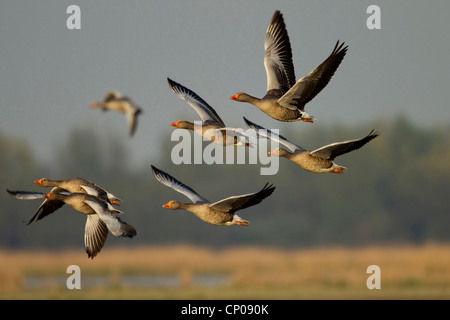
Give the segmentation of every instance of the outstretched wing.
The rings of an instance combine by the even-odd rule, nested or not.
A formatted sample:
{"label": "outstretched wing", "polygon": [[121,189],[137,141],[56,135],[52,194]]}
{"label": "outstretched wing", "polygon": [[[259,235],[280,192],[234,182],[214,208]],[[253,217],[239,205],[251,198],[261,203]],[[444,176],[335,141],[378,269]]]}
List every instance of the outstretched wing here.
{"label": "outstretched wing", "polygon": [[44,197],[46,193],[39,192],[23,191],[14,191],[7,189],[5,190],[12,196],[17,199],[24,200],[31,200],[44,198]]}
{"label": "outstretched wing", "polygon": [[203,123],[208,121],[212,121],[216,122],[222,126],[226,126],[222,120],[213,108],[199,96],[195,92],[168,78],[167,79],[170,87],[175,94],[181,99],[185,101],[197,112],[201,119]]}
{"label": "outstretched wing", "polygon": [[345,43],[339,44],[338,40],[334,49],[329,57],[307,75],[298,80],[277,102],[284,107],[291,109],[297,109],[304,110],[304,106],[316,96],[329,82],[346,54],[348,46],[343,47]]}
{"label": "outstretched wing", "polygon": [[376,133],[373,129],[368,135],[363,138],[339,142],[327,145],[315,150],[310,152],[311,155],[320,158],[332,160],[341,155],[355,150],[360,148],[380,134]]}
{"label": "outstretched wing", "polygon": [[109,231],[114,235],[118,237],[120,236],[124,237],[128,237],[132,238],[136,235],[136,231],[134,227],[122,221],[116,214],[109,211],[104,207],[97,201],[88,200],[83,201],[92,208],[96,212],[99,217],[106,225]]}
{"label": "outstretched wing", "polygon": [[[37,221],[56,211],[64,205],[64,201],[55,200],[51,200],[46,199],[42,203],[37,210],[33,216],[27,223],[27,226],[34,221]],[[17,199],[24,200],[31,200],[44,198],[46,193],[37,192],[21,191],[13,191],[6,189],[9,194]],[[62,192],[66,191],[66,190],[58,187],[54,187],[49,193]]]}
{"label": "outstretched wing", "polygon": [[88,257],[93,259],[96,255],[100,252],[104,245],[108,236],[108,229],[106,225],[103,221],[98,214],[89,214],[87,218],[85,226],[85,233],[84,238],[85,246],[85,250],[88,255]]}
{"label": "outstretched wing", "polygon": [[187,186],[173,177],[167,173],[163,171],[158,169],[152,165],[151,166],[155,178],[163,184],[183,194],[187,197],[194,203],[208,203],[209,201],[200,195],[191,188]]}
{"label": "outstretched wing", "polygon": [[124,98],[123,97],[123,96],[119,91],[114,89],[110,89],[107,93],[104,98],[104,99],[105,104],[107,102],[116,100]]}
{"label": "outstretched wing", "polygon": [[257,204],[267,197],[272,194],[275,189],[275,187],[267,183],[259,192],[237,196],[233,196],[219,201],[210,205],[211,209],[212,209],[224,212],[233,213],[235,212]]}
{"label": "outstretched wing", "polygon": [[287,147],[292,152],[300,150],[300,151],[304,151],[305,150],[301,147],[291,142],[282,136],[270,130],[256,124],[243,117],[245,122],[247,126],[254,130],[258,135],[263,136],[279,143]]}
{"label": "outstretched wing", "polygon": [[267,94],[269,95],[282,96],[289,88],[295,84],[295,77],[294,66],[292,60],[292,52],[290,42],[282,14],[277,10],[274,14],[269,23],[266,33],[264,46],[265,48],[264,65],[266,70],[267,80]]}

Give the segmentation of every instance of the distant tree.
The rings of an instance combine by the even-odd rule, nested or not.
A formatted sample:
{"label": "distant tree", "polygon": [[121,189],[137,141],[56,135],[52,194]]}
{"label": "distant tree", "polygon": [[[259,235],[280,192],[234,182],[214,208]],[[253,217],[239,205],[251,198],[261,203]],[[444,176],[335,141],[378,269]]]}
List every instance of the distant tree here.
{"label": "distant tree", "polygon": [[90,179],[101,174],[104,170],[102,153],[103,147],[97,134],[93,131],[89,129],[73,129],[69,135],[66,143],[62,144],[58,144],[58,149],[54,151],[56,156],[57,162],[56,166],[60,168],[61,179],[79,177]]}
{"label": "distant tree", "polygon": [[[280,134],[304,147],[316,148],[328,143],[362,136],[374,128],[380,131],[380,136],[359,150],[337,158],[336,162],[350,168],[343,174],[314,174],[303,170],[286,159],[279,159],[279,172],[272,176],[260,176],[260,164],[225,165],[187,164],[176,165],[170,160],[171,149],[175,143],[170,143],[170,135],[164,136],[158,150],[159,158],[151,163],[175,176],[212,202],[229,196],[257,191],[268,181],[276,186],[274,194],[259,205],[247,209],[239,214],[251,222],[248,227],[216,227],[205,224],[189,212],[164,210],[161,205],[170,200],[190,201],[186,197],[164,186],[153,177],[149,164],[130,170],[128,156],[134,152],[126,141],[109,134],[83,129],[74,129],[65,141],[59,141],[54,151],[55,166],[61,168],[54,178],[80,176],[95,181],[124,200],[121,208],[127,215],[127,222],[136,226],[139,235],[132,242],[138,244],[172,243],[176,242],[222,247],[240,244],[291,247],[327,245],[357,245],[377,243],[449,241],[450,199],[447,195],[450,182],[450,126],[421,128],[410,123],[406,118],[399,117],[387,122],[374,121],[357,127],[337,125],[307,129],[303,126],[280,126]],[[33,214],[39,203],[30,203],[13,199],[4,192],[0,194],[0,222],[4,230],[0,236],[0,245],[7,246],[68,246],[82,242],[83,219],[79,215],[55,214],[45,218],[45,224],[38,222],[29,229],[35,231],[25,233],[19,221]],[[6,186],[32,186],[30,179],[43,164],[36,165],[31,150],[25,142],[0,134],[0,177]],[[65,220],[74,219],[80,226],[76,228]],[[44,228],[45,232],[37,233],[39,227]]]}

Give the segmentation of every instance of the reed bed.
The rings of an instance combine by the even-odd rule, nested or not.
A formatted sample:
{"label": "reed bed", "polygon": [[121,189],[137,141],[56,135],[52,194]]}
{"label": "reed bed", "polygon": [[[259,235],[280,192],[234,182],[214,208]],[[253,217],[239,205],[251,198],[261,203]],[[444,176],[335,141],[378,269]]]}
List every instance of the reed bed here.
{"label": "reed bed", "polygon": [[[133,248],[105,248],[94,260],[88,259],[82,250],[49,251],[43,250],[30,250],[24,251],[0,250],[0,298],[7,299],[36,298],[119,298],[132,299],[209,298],[263,298],[267,299],[326,298],[376,298],[391,297],[398,298],[409,297],[450,299],[450,245],[434,243],[422,245],[373,246],[353,248],[331,247],[304,249],[288,249],[253,247],[237,247],[218,250],[208,248],[182,245],[158,246],[149,246]],[[85,295],[69,293],[67,288],[54,286],[45,289],[45,293],[26,288],[25,279],[31,276],[68,277],[66,270],[69,265],[79,265],[82,276],[93,275],[107,275],[113,287],[98,286],[81,290]],[[180,284],[175,288],[129,288],[121,282],[122,276],[131,275],[177,275]],[[193,276],[198,275],[227,275],[227,282],[217,287],[202,287],[193,283]],[[369,275],[366,270],[369,265],[378,265],[381,271],[381,290],[369,290],[365,285]]]}

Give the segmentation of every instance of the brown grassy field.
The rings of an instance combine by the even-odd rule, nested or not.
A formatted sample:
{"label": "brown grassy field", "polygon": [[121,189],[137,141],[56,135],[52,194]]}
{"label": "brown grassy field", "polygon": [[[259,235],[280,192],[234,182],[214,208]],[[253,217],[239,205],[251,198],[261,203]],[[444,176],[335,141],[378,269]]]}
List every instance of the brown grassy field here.
{"label": "brown grassy field", "polygon": [[[332,247],[294,250],[254,247],[240,247],[217,250],[182,245],[166,246],[150,246],[134,248],[106,248],[93,260],[88,259],[83,250],[49,251],[0,251],[0,299],[450,299],[450,244],[429,244],[419,246],[376,246],[353,248]],[[136,286],[125,284],[124,275],[163,276],[171,275],[178,281],[170,285]],[[66,268],[74,264],[81,268],[82,289],[69,290],[64,283],[57,283],[54,279],[67,279]],[[369,276],[366,272],[368,265],[379,265],[381,272],[381,289],[368,290],[366,283]],[[225,275],[225,281],[215,285],[203,285],[196,282],[196,275]],[[29,277],[47,279],[44,286],[33,288],[26,284]],[[90,276],[103,276],[107,282],[93,285],[82,280]]]}

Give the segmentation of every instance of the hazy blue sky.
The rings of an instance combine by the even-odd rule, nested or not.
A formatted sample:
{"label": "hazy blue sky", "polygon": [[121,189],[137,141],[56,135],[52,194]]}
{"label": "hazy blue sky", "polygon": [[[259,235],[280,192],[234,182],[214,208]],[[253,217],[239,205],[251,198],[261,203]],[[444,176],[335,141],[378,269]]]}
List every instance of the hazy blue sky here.
{"label": "hazy blue sky", "polygon": [[[23,0],[2,2],[0,6],[0,130],[3,134],[28,140],[39,159],[51,159],[56,147],[54,143],[67,137],[71,128],[77,127],[111,131],[124,136],[133,151],[130,160],[149,161],[158,155],[157,143],[162,134],[172,132],[169,123],[184,118],[192,121],[198,119],[196,113],[170,91],[166,80],[167,76],[193,90],[213,106],[229,126],[243,127],[242,115],[269,128],[275,128],[280,124],[252,106],[229,100],[229,96],[239,91],[245,91],[256,96],[263,96],[266,88],[266,78],[263,63],[265,33],[269,20],[277,8],[283,13],[291,41],[297,79],[309,72],[328,56],[339,38],[349,45],[348,53],[328,87],[308,105],[306,111],[319,119],[314,125],[299,122],[290,124],[312,130],[314,126],[328,126],[338,123],[349,125],[369,123],[374,118],[387,120],[402,112],[415,123],[424,126],[449,123],[450,64],[448,60],[450,52],[449,1],[283,1],[232,1],[222,0],[172,1],[39,1]],[[116,113],[88,109],[92,101],[102,99],[109,88],[114,88],[133,98],[144,110],[135,136],[129,140],[125,119]],[[370,30],[366,27],[367,7],[373,4],[381,7],[381,30]],[[66,9],[71,3],[81,7],[81,30],[68,30]]]}

